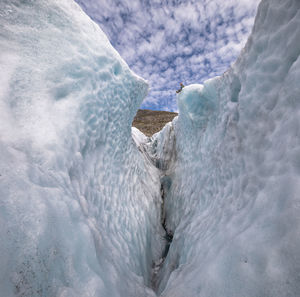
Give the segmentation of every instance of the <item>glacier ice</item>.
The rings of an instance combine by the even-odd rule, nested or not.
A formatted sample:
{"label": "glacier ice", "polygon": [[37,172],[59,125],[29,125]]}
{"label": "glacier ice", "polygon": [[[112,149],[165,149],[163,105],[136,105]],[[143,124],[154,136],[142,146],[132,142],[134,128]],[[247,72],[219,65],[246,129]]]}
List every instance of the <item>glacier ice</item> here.
{"label": "glacier ice", "polygon": [[131,137],[131,122],[148,89],[147,83],[132,73],[97,25],[91,21],[73,1],[61,0],[48,1],[44,0],[30,1],[9,0],[0,2],[1,25],[0,44],[1,81],[0,94],[0,159],[0,198],[0,296],[155,296],[150,288],[153,259],[159,258],[163,245],[163,229],[160,223],[160,210],[161,200],[158,170],[139,152]]}
{"label": "glacier ice", "polygon": [[[165,297],[225,297],[299,296],[300,288],[300,134],[300,61],[300,2],[296,0],[263,0],[260,4],[252,34],[236,63],[224,74],[200,84],[186,86],[178,96],[179,116],[150,139],[131,126],[135,112],[148,91],[147,83],[132,72],[111,45],[101,29],[86,16],[76,3],[70,0],[1,0],[0,8],[0,226],[0,297],[54,296]],[[174,235],[170,247],[165,239],[167,234]]]}
{"label": "glacier ice", "polygon": [[[300,288],[300,218],[299,214],[300,198],[300,90],[299,86],[300,76],[300,2],[295,0],[279,1],[264,0],[260,4],[252,34],[236,63],[223,75],[207,81],[202,85],[186,86],[178,96],[179,118],[173,123],[176,146],[176,160],[172,170],[168,174],[172,183],[165,196],[166,227],[174,232],[173,240],[167,257],[160,272],[159,295],[168,297],[199,296],[245,296],[249,297],[272,296],[299,296]],[[164,142],[167,138],[163,135],[155,136]]]}

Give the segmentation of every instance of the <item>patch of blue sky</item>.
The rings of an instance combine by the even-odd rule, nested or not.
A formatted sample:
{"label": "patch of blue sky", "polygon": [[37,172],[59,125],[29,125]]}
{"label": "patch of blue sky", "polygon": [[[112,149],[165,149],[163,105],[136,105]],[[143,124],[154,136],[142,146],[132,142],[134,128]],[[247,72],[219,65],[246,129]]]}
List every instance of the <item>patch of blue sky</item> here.
{"label": "patch of blue sky", "polygon": [[253,25],[254,18],[259,0],[212,0],[203,0],[199,1],[189,0],[158,1],[134,0],[76,0],[90,17],[99,24],[110,40],[113,45],[133,70],[139,75],[150,82],[150,92],[143,102],[141,107],[157,110],[168,110],[177,111],[176,96],[175,90],[179,87],[180,81],[185,84],[202,83],[207,79],[224,73],[236,59],[245,44]]}

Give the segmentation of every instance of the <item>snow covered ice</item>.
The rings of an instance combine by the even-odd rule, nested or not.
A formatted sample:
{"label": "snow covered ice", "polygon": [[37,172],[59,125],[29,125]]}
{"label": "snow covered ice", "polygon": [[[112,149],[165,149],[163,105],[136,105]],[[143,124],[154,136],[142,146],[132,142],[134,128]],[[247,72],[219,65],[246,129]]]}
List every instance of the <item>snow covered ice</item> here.
{"label": "snow covered ice", "polygon": [[86,16],[76,3],[69,1],[9,1],[0,2],[1,24],[0,46],[1,50],[0,167],[1,190],[0,219],[0,296],[155,296],[150,288],[152,260],[161,256],[163,229],[160,223],[160,183],[156,168],[140,154],[131,137],[131,122],[148,89],[147,82],[133,74],[111,45],[101,29]]}
{"label": "snow covered ice", "polygon": [[[178,96],[179,116],[174,125],[177,163],[169,174],[172,183],[165,198],[166,227],[175,234],[167,257],[161,270],[159,292],[163,296],[173,297],[180,296],[231,296],[262,297],[299,296],[300,292],[300,117],[300,42],[300,1],[269,1],[261,1],[251,37],[236,63],[223,75],[207,81],[202,85],[186,86]],[[154,138],[169,139],[160,134]]]}
{"label": "snow covered ice", "polygon": [[[2,0],[0,4],[0,291],[0,297],[27,296],[102,296],[227,297],[298,297],[300,290],[300,88],[300,2],[296,0],[262,0],[252,33],[237,62],[223,75],[205,82],[185,87],[178,96],[179,117],[150,139],[131,126],[133,118],[148,89],[147,83],[133,73],[115,50],[99,27],[71,0],[34,1]],[[166,259],[162,258],[166,246],[165,232],[161,223],[164,218],[167,232],[174,234]],[[153,263],[159,264],[153,285]],[[164,208],[162,212],[161,186],[164,194]]]}

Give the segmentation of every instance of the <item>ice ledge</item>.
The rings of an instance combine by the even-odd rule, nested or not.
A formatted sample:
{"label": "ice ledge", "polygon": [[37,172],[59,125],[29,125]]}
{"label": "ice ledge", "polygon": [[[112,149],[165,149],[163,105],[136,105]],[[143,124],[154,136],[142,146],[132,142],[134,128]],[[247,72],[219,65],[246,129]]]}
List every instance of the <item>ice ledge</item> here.
{"label": "ice ledge", "polygon": [[215,78],[207,80],[204,85],[200,84],[194,84],[184,87],[177,97],[178,106],[179,108],[180,117],[183,117],[192,122],[197,126],[201,127],[205,126],[209,118],[212,113],[216,108],[217,104],[217,89],[219,82],[219,77],[215,77]]}

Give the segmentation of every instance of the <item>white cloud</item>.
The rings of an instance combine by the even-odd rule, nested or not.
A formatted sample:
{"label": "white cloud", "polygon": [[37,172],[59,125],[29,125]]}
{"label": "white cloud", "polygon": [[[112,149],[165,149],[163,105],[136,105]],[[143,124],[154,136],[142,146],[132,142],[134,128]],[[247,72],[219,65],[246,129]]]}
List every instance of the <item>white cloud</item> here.
{"label": "white cloud", "polygon": [[108,36],[112,43],[133,70],[150,82],[151,90],[143,105],[152,108],[176,109],[175,91],[180,81],[187,83],[194,82],[200,82],[215,75],[221,74],[234,62],[247,39],[252,27],[256,8],[260,0],[179,0],[171,2],[167,1],[153,0],[147,2],[140,0],[76,0],[93,19],[97,22]]}

